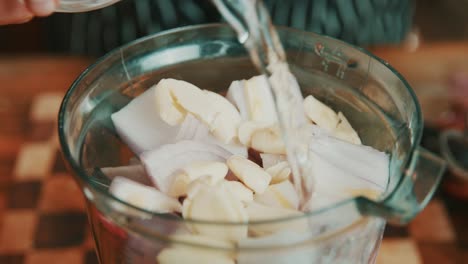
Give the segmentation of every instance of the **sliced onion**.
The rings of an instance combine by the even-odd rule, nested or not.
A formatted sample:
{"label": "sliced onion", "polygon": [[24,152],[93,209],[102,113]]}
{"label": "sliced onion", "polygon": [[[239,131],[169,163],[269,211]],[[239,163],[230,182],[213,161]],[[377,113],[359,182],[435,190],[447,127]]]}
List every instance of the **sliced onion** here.
{"label": "sliced onion", "polygon": [[169,125],[161,119],[156,109],[155,94],[155,86],[154,86],[133,100],[123,108],[110,116],[117,132],[121,138],[130,148],[134,152],[138,154],[144,151],[150,150],[168,142],[171,142],[179,129],[178,127]]}
{"label": "sliced onion", "polygon": [[367,146],[353,144],[332,137],[322,136],[316,136],[313,140],[310,146],[313,173],[316,181],[316,189],[334,194],[342,193],[343,190],[358,189],[373,189],[379,191],[384,191],[388,183],[389,173],[389,159],[388,155],[384,153]]}
{"label": "sliced onion", "polygon": [[193,140],[195,137],[196,131],[201,127],[205,128],[208,132],[208,128],[201,122],[191,114],[186,114],[184,121],[180,124],[179,130],[176,136],[174,141],[177,142],[183,140]]}
{"label": "sliced onion", "polygon": [[154,150],[142,153],[140,157],[148,174],[156,186],[166,194],[169,190],[171,184],[175,177],[174,172],[183,167],[195,162],[206,161],[220,161],[225,162],[232,154],[226,150],[214,144],[205,143],[196,141],[185,140],[172,144],[168,144]]}
{"label": "sliced onion", "polygon": [[219,146],[230,152],[230,153],[234,155],[238,155],[243,157],[247,157],[248,155],[248,151],[247,147],[244,146],[239,143],[235,142],[228,144],[223,143],[218,140],[214,137],[213,136],[208,136],[205,140],[201,140],[204,142],[218,145]]}
{"label": "sliced onion", "polygon": [[175,143],[182,140],[191,140],[203,142],[212,144],[216,144],[225,149],[234,155],[239,155],[247,157],[247,148],[241,144],[236,141],[229,143],[224,143],[222,142],[212,134],[211,134],[207,125],[200,121],[194,116],[191,114],[187,114],[185,118],[175,139]]}

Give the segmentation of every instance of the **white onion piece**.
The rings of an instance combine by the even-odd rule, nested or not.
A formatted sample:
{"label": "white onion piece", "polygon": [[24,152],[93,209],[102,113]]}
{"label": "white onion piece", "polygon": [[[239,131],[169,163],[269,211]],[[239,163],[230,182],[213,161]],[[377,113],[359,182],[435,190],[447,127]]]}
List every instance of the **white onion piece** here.
{"label": "white onion piece", "polygon": [[242,248],[267,248],[282,246],[290,246],[296,244],[300,244],[312,239],[310,233],[300,233],[294,232],[283,231],[269,235],[257,238],[246,238],[238,242],[238,246],[240,249],[237,259],[237,264],[256,264],[260,263],[277,264],[307,264],[314,263],[315,258],[322,256],[312,247],[307,247],[303,246],[296,249],[292,248],[285,250],[270,251],[268,254],[253,254],[242,250]]}
{"label": "white onion piece", "polygon": [[112,114],[111,118],[117,132],[123,141],[129,146],[131,150],[137,154],[157,147],[168,142],[172,142],[173,138],[177,134],[178,128],[171,126],[161,119],[156,108],[156,104],[155,85],[134,99],[127,105],[117,112]]}
{"label": "white onion piece", "polygon": [[246,96],[244,92],[245,80],[240,80],[238,81],[233,81],[229,87],[226,95],[226,99],[227,99],[234,105],[235,105],[239,112],[241,116],[242,120],[248,120],[248,108],[246,98]]}
{"label": "white onion piece", "polygon": [[325,190],[323,191],[314,191],[310,199],[307,203],[305,207],[306,211],[314,211],[326,208],[337,204],[338,203],[350,198],[350,196],[348,196],[344,193],[336,194],[326,193]]}
{"label": "white onion piece", "polygon": [[164,193],[168,193],[175,176],[174,172],[194,162],[213,161],[220,161],[225,162],[227,158],[232,154],[217,145],[200,142],[186,140],[172,144],[168,144],[154,150],[145,152],[139,157],[143,163],[148,174],[156,186]]}
{"label": "white onion piece", "polygon": [[263,168],[267,169],[281,162],[286,161],[287,161],[287,159],[285,155],[276,154],[264,153],[260,153],[260,154],[262,161]]}
{"label": "white onion piece", "polygon": [[357,189],[372,189],[378,191],[384,191],[387,185],[389,177],[389,158],[387,154],[367,146],[357,145],[331,137],[323,136],[318,136],[313,138],[310,147],[313,173],[316,180],[316,190],[335,190],[330,193],[340,193],[344,190]]}
{"label": "white onion piece", "polygon": [[209,132],[208,128],[201,122],[191,114],[186,114],[184,120],[181,124],[179,128],[179,130],[175,138],[174,142],[177,142],[183,140],[193,140],[195,139],[195,135],[198,130],[203,129]]}
{"label": "white onion piece", "polygon": [[258,165],[252,161],[244,157],[234,155],[227,160],[227,164],[229,168],[239,180],[256,193],[263,193],[268,186],[271,180],[271,176]]}
{"label": "white onion piece", "polygon": [[118,176],[121,176],[142,184],[147,185],[152,185],[151,181],[146,173],[143,165],[139,164],[140,165],[131,165],[127,166],[111,167],[101,168],[102,173],[106,175],[108,178],[113,179]]}
{"label": "white onion piece", "polygon": [[205,139],[206,140],[200,140],[203,142],[215,144],[221,147],[230,152],[230,153],[234,155],[238,155],[243,157],[247,157],[248,155],[248,148],[241,144],[236,141],[226,144],[227,143],[223,143],[214,137],[210,135],[210,136]]}
{"label": "white onion piece", "polygon": [[123,177],[115,177],[112,182],[109,188],[109,192],[119,199],[137,207],[151,212],[166,213],[181,212],[181,205],[178,200],[165,195],[156,189],[155,188],[143,185]]}
{"label": "white onion piece", "polygon": [[253,201],[253,192],[243,184],[241,182],[224,180],[223,184],[228,191],[229,191],[237,198],[241,201],[249,202]]}
{"label": "white onion piece", "polygon": [[191,114],[187,114],[182,124],[181,125],[175,141],[176,142],[183,140],[190,140],[199,141],[207,143],[215,144],[225,149],[234,155],[238,155],[242,156],[247,157],[248,153],[247,147],[242,145],[235,140],[230,143],[224,143],[211,134],[207,125],[200,121],[195,117]]}

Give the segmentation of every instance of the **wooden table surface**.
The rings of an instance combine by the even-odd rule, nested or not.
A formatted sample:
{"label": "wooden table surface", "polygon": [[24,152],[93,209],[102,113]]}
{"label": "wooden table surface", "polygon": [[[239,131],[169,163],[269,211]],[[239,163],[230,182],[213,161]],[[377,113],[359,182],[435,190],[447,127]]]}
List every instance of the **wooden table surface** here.
{"label": "wooden table surface", "polygon": [[[55,127],[56,115],[60,101],[66,90],[77,76],[92,60],[84,58],[41,56],[0,57],[0,259],[0,263],[96,263],[92,239],[89,233],[82,199],[79,190],[64,167],[59,152]],[[438,195],[418,217],[408,227],[387,227],[377,263],[387,264],[394,263],[468,263],[468,203],[451,197],[440,191]],[[426,113],[431,113],[433,97],[440,97],[446,93],[446,80],[450,73],[457,69],[464,70],[468,69],[468,43],[444,43],[422,46],[415,52],[410,52],[397,48],[372,49],[375,53],[395,66],[412,84],[420,97]]]}

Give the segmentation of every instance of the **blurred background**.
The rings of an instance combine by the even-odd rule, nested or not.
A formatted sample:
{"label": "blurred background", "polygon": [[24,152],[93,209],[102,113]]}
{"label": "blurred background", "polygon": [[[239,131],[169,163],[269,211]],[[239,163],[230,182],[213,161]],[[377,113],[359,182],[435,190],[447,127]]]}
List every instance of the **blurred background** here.
{"label": "blurred background", "polygon": [[[26,24],[20,25],[4,26],[0,27],[0,53],[5,54],[32,52],[44,52],[101,55],[111,49],[142,36],[179,26],[221,21],[218,13],[208,0],[150,0],[132,1],[126,0],[104,9],[80,14],[56,14],[47,18],[38,18]],[[265,0],[276,25],[286,25],[336,37],[358,45],[400,43],[407,35],[408,31],[417,30],[426,42],[464,40],[468,35],[468,27],[464,12],[468,4],[466,0],[352,0],[348,1],[332,0],[297,0],[293,1]]]}
{"label": "blurred background", "polygon": [[[77,14],[55,14],[46,18],[37,18],[26,24],[18,25],[0,26],[0,141],[0,263],[97,263],[80,193],[67,171],[59,153],[55,128],[56,116],[61,99],[73,80],[98,57],[114,48],[146,35],[179,26],[221,21],[220,16],[208,0],[126,0],[101,10]],[[400,71],[414,89],[423,108],[425,123],[423,146],[441,155],[441,133],[449,129],[461,132],[466,129],[465,121],[468,103],[468,0],[265,0],[275,24],[295,27],[335,37],[370,50]],[[377,263],[468,263],[468,178],[451,165],[435,198],[423,212],[408,227],[387,227]],[[457,164],[468,164],[468,150],[461,148],[463,135],[449,144],[455,149]],[[64,190],[70,195],[65,198],[61,196]]]}

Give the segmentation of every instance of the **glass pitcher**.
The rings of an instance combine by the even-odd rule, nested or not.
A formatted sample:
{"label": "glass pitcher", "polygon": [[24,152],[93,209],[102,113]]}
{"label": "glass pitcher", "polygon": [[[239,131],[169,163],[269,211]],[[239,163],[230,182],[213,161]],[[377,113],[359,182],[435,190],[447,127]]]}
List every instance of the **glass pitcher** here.
{"label": "glass pitcher", "polygon": [[[191,263],[216,263],[218,259],[227,257],[237,263],[374,263],[386,223],[406,224],[427,204],[438,184],[445,165],[442,160],[419,147],[423,125],[421,113],[417,99],[406,81],[386,63],[363,50],[337,40],[307,32],[284,28],[278,30],[293,72],[298,79],[304,96],[312,94],[336,110],[344,113],[365,144],[390,154],[390,173],[387,190],[378,200],[356,197],[301,216],[245,223],[230,223],[188,220],[183,220],[171,214],[157,214],[136,208],[114,197],[107,192],[110,181],[99,168],[125,165],[132,155],[115,132],[110,115],[123,107],[132,99],[163,78],[181,79],[222,94],[233,80],[246,79],[258,74],[252,64],[244,47],[239,43],[233,30],[228,25],[214,24],[181,28],[143,38],[111,52],[84,71],[73,84],[64,98],[59,115],[59,136],[63,153],[86,197],[88,213],[100,263],[170,263],[161,256],[169,248],[181,248],[185,255],[178,256],[181,263],[189,263],[181,259],[188,257]],[[187,225],[195,225],[221,232],[236,232],[239,228],[253,227],[264,230],[274,227],[284,231],[262,243],[244,243],[235,245],[191,239],[183,235]],[[310,227],[303,231],[302,226]]]}

